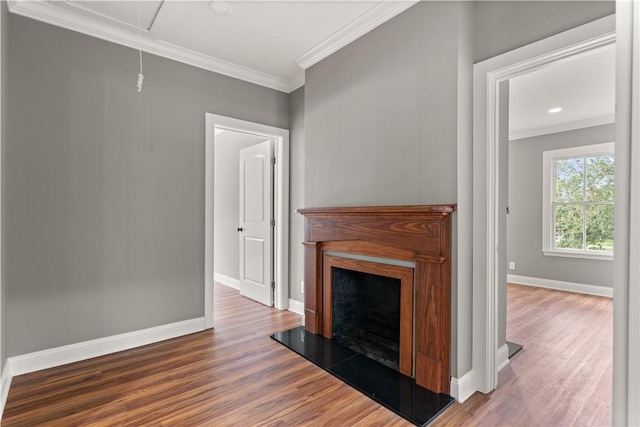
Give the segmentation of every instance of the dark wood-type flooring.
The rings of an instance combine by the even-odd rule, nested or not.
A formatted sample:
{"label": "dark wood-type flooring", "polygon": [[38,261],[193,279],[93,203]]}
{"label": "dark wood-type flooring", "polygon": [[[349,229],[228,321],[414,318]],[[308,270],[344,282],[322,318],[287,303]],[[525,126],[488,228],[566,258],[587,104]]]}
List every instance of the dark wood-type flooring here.
{"label": "dark wood-type flooring", "polygon": [[600,426],[611,425],[613,308],[612,299],[510,284],[508,288],[507,317],[507,339],[523,345],[524,349],[512,358],[509,365],[500,371],[497,390],[488,395],[476,393],[462,404],[454,403],[432,426],[462,425],[467,426]]}
{"label": "dark wood-type flooring", "polygon": [[[215,285],[215,329],[143,347],[13,378],[1,426],[75,426],[79,425],[116,426],[409,426],[406,421],[269,338],[271,333],[300,325],[300,316],[268,308],[242,297],[233,289]],[[476,394],[463,404],[454,404],[433,425],[606,425],[610,423],[611,359],[611,299],[509,285],[509,340],[524,344],[524,348],[500,374],[500,388],[489,395]]]}

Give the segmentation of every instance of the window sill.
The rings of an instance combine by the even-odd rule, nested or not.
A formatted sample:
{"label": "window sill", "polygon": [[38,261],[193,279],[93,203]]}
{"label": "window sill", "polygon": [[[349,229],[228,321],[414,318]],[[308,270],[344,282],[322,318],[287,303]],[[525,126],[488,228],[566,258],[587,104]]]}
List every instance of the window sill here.
{"label": "window sill", "polygon": [[594,260],[611,261],[614,259],[613,255],[605,254],[598,254],[575,252],[553,251],[547,250],[543,250],[543,254],[546,256],[564,257],[573,258],[577,258]]}

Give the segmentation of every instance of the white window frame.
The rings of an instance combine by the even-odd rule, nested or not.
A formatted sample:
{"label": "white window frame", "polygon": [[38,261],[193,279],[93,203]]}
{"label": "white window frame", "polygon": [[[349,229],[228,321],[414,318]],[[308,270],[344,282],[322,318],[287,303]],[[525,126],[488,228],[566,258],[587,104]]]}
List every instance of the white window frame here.
{"label": "white window frame", "polygon": [[566,158],[571,158],[585,156],[596,156],[601,155],[614,154],[615,145],[614,142],[602,143],[555,150],[543,151],[543,211],[542,215],[543,219],[543,254],[549,256],[554,256],[578,258],[605,260],[613,260],[613,251],[597,251],[585,249],[583,250],[555,248],[554,243],[555,232],[554,231],[554,213],[552,209],[555,189],[555,170],[554,165],[556,160]]}

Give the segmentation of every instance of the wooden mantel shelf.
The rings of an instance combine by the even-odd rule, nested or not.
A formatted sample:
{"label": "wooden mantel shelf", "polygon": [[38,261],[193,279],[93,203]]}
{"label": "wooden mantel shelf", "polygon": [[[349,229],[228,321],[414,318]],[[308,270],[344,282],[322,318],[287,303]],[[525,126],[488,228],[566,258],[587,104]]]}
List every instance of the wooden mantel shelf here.
{"label": "wooden mantel shelf", "polygon": [[375,256],[390,259],[406,260],[415,263],[415,306],[414,310],[415,332],[415,378],[417,383],[435,392],[449,393],[450,383],[451,252],[451,214],[457,209],[455,204],[438,205],[408,205],[306,208],[297,210],[305,219],[305,327],[308,331],[330,337],[328,314],[324,313],[330,306],[325,296],[330,294],[325,287],[332,286],[326,277],[324,251],[330,251]]}
{"label": "wooden mantel shelf", "polygon": [[443,205],[398,205],[376,206],[340,207],[321,207],[303,208],[296,211],[306,217],[321,216],[344,215],[360,216],[363,215],[379,215],[436,214],[450,214],[456,210],[456,205],[452,204],[447,204]]}

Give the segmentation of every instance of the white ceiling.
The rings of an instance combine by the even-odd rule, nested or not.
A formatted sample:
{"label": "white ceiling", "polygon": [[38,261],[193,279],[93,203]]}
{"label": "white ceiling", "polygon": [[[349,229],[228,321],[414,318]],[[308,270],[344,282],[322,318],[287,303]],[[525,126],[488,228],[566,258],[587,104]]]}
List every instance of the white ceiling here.
{"label": "white ceiling", "polygon": [[[510,140],[615,122],[615,46],[613,44],[551,65],[530,73],[511,79],[509,89],[509,134]],[[561,112],[551,115],[548,110],[555,107],[563,108]]]}
{"label": "white ceiling", "polygon": [[[381,1],[362,0],[348,1],[313,1],[227,0],[232,10],[227,14],[218,14],[209,9],[209,1],[149,0],[134,1],[58,0],[8,0],[9,7],[12,12],[135,48],[142,46],[142,50],[279,90],[289,92],[304,84],[304,70],[414,4],[417,0]],[[138,6],[140,10],[141,37],[138,36]]]}

